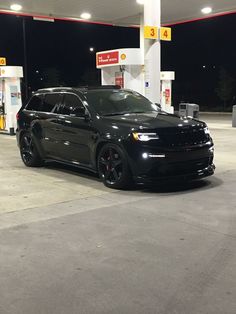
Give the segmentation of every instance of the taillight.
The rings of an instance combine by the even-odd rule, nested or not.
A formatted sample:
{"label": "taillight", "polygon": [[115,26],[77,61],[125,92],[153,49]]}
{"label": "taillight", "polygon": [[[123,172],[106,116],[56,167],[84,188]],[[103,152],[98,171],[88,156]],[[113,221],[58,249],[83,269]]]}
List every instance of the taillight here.
{"label": "taillight", "polygon": [[18,112],[16,115],[16,120],[18,121],[19,120],[19,116],[20,116]]}

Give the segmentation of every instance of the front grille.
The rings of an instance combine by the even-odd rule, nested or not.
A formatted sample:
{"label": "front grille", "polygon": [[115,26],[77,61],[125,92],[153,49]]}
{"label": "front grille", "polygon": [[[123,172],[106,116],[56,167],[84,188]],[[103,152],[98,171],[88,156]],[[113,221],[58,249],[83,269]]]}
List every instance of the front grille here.
{"label": "front grille", "polygon": [[171,129],[160,130],[158,133],[160,137],[161,145],[161,146],[166,147],[174,148],[175,147],[182,147],[198,145],[207,143],[210,139],[209,135],[205,134],[204,130],[196,128],[178,129],[173,128],[175,129],[169,128]]}

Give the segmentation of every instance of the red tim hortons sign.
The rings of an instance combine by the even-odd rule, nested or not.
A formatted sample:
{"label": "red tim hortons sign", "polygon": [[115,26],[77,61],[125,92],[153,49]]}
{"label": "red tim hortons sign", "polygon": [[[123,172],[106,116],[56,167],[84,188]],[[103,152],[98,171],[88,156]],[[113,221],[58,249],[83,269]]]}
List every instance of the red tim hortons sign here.
{"label": "red tim hortons sign", "polygon": [[119,62],[119,51],[113,51],[115,52],[98,53],[97,56],[97,66],[101,66],[108,65],[118,64]]}

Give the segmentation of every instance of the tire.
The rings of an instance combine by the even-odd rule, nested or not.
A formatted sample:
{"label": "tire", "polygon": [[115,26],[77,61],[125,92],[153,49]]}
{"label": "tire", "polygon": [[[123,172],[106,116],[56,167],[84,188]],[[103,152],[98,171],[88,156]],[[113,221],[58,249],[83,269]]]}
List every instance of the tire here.
{"label": "tire", "polygon": [[43,162],[40,156],[33,140],[32,136],[28,132],[23,134],[20,140],[20,152],[23,163],[28,167],[38,167],[43,165]]}
{"label": "tire", "polygon": [[131,182],[131,173],[126,156],[122,149],[118,145],[112,144],[105,144],[101,149],[98,155],[97,163],[97,167],[99,175],[105,186],[115,189],[124,189],[130,186]]}

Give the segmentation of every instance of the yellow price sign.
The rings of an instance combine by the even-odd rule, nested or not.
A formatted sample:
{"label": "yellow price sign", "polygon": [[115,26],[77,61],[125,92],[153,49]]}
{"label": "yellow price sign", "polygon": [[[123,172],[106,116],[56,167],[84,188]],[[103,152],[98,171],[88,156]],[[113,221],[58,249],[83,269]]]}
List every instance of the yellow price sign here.
{"label": "yellow price sign", "polygon": [[6,64],[6,58],[4,57],[0,57],[0,66],[5,66]]}
{"label": "yellow price sign", "polygon": [[158,39],[158,27],[152,26],[144,26],[144,38],[147,39]]}
{"label": "yellow price sign", "polygon": [[165,27],[161,27],[160,32],[160,39],[164,41],[171,41],[172,37],[172,33],[171,28]]}

